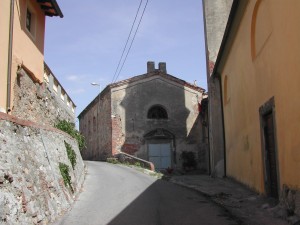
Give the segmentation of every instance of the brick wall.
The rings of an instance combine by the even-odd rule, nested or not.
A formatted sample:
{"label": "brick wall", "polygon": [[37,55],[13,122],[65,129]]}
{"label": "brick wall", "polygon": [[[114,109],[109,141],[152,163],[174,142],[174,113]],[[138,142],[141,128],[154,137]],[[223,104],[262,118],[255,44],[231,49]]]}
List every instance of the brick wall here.
{"label": "brick wall", "polygon": [[83,159],[90,160],[104,160],[108,157],[112,155],[112,124],[114,120],[111,118],[111,114],[110,110],[111,106],[111,101],[110,92],[103,92],[94,99],[88,107],[88,109],[80,114],[79,119],[79,127],[80,131],[86,138],[86,149],[82,150],[82,155]]}

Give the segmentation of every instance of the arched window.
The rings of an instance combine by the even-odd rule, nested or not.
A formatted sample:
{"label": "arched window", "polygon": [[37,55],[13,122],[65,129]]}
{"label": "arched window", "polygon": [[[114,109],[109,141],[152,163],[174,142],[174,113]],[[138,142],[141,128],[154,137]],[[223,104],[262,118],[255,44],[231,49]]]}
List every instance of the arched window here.
{"label": "arched window", "polygon": [[157,105],[153,106],[149,109],[147,116],[148,119],[168,119],[168,115],[166,110],[161,106]]}

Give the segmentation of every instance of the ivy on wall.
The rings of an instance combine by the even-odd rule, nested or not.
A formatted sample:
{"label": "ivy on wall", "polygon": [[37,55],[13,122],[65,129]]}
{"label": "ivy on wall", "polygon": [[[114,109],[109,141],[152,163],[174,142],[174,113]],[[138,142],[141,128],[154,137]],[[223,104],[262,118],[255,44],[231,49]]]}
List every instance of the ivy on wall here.
{"label": "ivy on wall", "polygon": [[75,127],[75,124],[70,122],[66,120],[59,120],[55,125],[55,127],[67,133],[71,136],[77,140],[78,144],[79,150],[81,150],[86,147],[85,138]]}

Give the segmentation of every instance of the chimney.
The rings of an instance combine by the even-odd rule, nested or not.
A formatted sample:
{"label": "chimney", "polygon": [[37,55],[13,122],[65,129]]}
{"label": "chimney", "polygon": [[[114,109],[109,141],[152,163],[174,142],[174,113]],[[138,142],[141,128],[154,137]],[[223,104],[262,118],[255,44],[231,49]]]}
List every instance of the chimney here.
{"label": "chimney", "polygon": [[152,61],[148,61],[147,64],[147,73],[149,73],[155,71],[155,63]]}
{"label": "chimney", "polygon": [[159,62],[159,71],[165,73],[167,73],[166,67],[166,63],[164,62]]}

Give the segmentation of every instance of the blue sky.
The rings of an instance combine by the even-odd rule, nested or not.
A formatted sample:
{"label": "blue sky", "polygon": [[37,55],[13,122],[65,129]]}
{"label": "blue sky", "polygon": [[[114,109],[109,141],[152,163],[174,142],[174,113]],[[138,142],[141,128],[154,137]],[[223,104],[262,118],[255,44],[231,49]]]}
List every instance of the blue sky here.
{"label": "blue sky", "polygon": [[[77,106],[76,116],[98,95],[100,88],[89,83],[93,82],[100,83],[102,88],[111,83],[138,7],[141,0],[88,0],[84,1],[78,0],[57,0],[65,18],[53,17],[48,17],[46,24],[45,53],[45,60]],[[202,0],[149,0],[146,11],[128,57],[118,80],[122,80],[127,78],[146,73],[146,61],[155,61],[156,69],[159,62],[167,62],[167,72],[172,75],[191,83],[197,80],[197,85],[206,89],[206,71],[205,50],[203,28]],[[143,0],[141,11],[147,1]]]}

